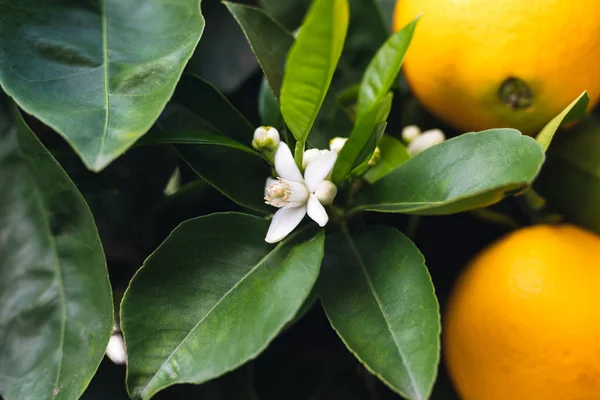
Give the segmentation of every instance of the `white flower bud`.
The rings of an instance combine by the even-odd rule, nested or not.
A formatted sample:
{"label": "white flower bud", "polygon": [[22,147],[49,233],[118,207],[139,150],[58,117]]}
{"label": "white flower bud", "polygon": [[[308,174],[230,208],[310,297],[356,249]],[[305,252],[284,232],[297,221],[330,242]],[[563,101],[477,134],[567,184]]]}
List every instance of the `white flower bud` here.
{"label": "white flower bud", "polygon": [[418,137],[421,133],[420,129],[418,126],[414,125],[410,125],[405,127],[404,127],[401,134],[402,138],[406,143],[410,143]]}
{"label": "white flower bud", "polygon": [[441,143],[445,141],[445,135],[440,129],[436,129],[426,131],[421,134],[411,142],[409,144],[407,148],[408,153],[412,156],[414,156],[431,147]]}
{"label": "white flower bud", "polygon": [[331,139],[329,143],[330,150],[334,150],[340,153],[348,138],[338,137],[334,137],[336,138]]}
{"label": "white flower bud", "polygon": [[124,342],[120,332],[116,332],[111,335],[106,351],[106,354],[111,361],[116,364],[121,365],[126,363],[126,354]]}
{"label": "white flower bud", "polygon": [[270,127],[261,126],[255,130],[253,139],[252,144],[253,148],[260,151],[261,150],[276,151],[279,145],[280,141],[280,135],[277,129]]}
{"label": "white flower bud", "polygon": [[335,184],[329,180],[323,180],[317,187],[314,193],[317,198],[322,205],[328,205],[332,204],[337,194],[337,188]]}
{"label": "white flower bud", "polygon": [[311,162],[315,160],[321,156],[326,154],[329,153],[329,150],[321,150],[314,148],[316,149],[310,149],[305,151],[303,155],[303,157],[302,168],[305,169]]}

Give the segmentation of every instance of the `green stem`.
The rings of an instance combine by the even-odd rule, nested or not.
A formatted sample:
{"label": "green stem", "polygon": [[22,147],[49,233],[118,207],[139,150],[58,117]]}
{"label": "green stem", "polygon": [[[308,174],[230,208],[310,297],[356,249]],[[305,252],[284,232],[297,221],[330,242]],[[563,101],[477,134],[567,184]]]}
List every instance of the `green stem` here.
{"label": "green stem", "polygon": [[302,171],[302,167],[303,157],[305,146],[305,141],[298,141],[296,143],[294,155],[294,159],[299,169]]}

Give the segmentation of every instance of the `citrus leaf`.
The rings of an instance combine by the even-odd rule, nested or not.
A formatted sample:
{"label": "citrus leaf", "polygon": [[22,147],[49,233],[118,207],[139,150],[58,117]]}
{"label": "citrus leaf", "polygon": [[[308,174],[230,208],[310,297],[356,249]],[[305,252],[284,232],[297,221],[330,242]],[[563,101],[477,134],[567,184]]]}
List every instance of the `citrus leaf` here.
{"label": "citrus leaf", "polygon": [[381,154],[379,162],[368,170],[363,176],[366,181],[372,184],[379,180],[410,159],[410,156],[404,144],[399,140],[389,135],[384,134],[378,145]]}
{"label": "citrus leaf", "polygon": [[541,145],[545,152],[547,151],[553,139],[556,132],[562,124],[570,121],[577,120],[585,116],[586,110],[590,99],[587,91],[585,91],[570,104],[559,114],[550,121],[539,133],[536,138],[537,142]]}
{"label": "citrus leaf", "polygon": [[338,232],[327,238],[327,251],[319,287],[322,304],[333,327],[353,354],[373,373],[396,392],[410,399],[427,399],[431,393],[437,370],[440,347],[439,341],[440,329],[439,309],[430,277],[421,254],[414,244],[405,236],[394,228],[371,226],[359,233]]}
{"label": "citrus leaf", "polygon": [[[375,129],[386,121],[391,108],[393,94],[389,94],[376,103],[367,111],[359,115],[355,123],[349,138],[344,145],[337,159],[332,175],[332,181],[337,184],[347,177],[353,169],[365,161],[369,160],[384,131]],[[368,147],[370,151],[365,151]]]}
{"label": "citrus leaf", "polygon": [[544,196],[551,208],[565,215],[570,221],[600,234],[600,122],[592,120],[587,120],[558,136],[555,140],[547,153],[548,158],[539,177],[535,183],[535,188]]}
{"label": "citrus leaf", "polygon": [[218,89],[208,82],[195,75],[189,74],[185,74],[181,79],[180,84],[175,93],[174,100],[199,116],[208,124],[213,127],[219,132],[240,142],[246,144],[250,144],[253,138],[254,128],[248,121],[230,102]]}
{"label": "citrus leaf", "polygon": [[187,130],[179,131],[167,131],[153,130],[144,136],[136,145],[178,144],[211,145],[224,146],[243,151],[259,157],[259,155],[252,149],[228,137],[222,135],[209,132]]}
{"label": "citrus leaf", "polygon": [[236,213],[224,213],[201,217],[187,221],[174,230],[167,240],[149,257],[133,279],[124,297],[122,305],[122,326],[128,351],[128,371],[127,384],[132,397],[147,399],[165,387],[182,382],[199,383],[212,379],[234,369],[263,351],[287,322],[292,320],[309,294],[318,275],[323,254],[324,234],[297,233],[274,247],[264,241],[269,222],[257,217]]}
{"label": "citrus leaf", "polygon": [[53,157],[44,147],[15,110],[16,130],[3,108],[0,113],[0,263],[0,393],[8,400],[78,399],[85,390],[103,357],[113,325],[113,307],[110,287],[103,250],[91,212],[76,187]]}
{"label": "citrus leaf", "polygon": [[365,187],[358,195],[355,211],[361,210],[426,215],[437,215],[450,214],[488,206],[501,200],[508,195],[522,191],[530,185],[537,175],[544,161],[544,153],[541,147],[533,138],[521,135],[519,131],[512,129],[492,129],[476,133],[466,133],[430,148],[411,159],[374,184]]}
{"label": "citrus leaf", "polygon": [[294,42],[294,38],[292,34],[272,19],[261,10],[257,8],[229,2],[223,2],[232,14],[244,32],[260,65],[271,88],[276,96],[279,97],[283,80],[283,74],[286,57]]}
{"label": "citrus leaf", "polygon": [[305,19],[295,42],[289,52],[286,64],[280,98],[282,116],[296,139],[303,143],[308,135],[326,95],[338,61],[340,57],[347,31],[349,15],[347,0],[314,0]]}
{"label": "citrus leaf", "polygon": [[365,112],[375,104],[386,96],[400,71],[401,66],[411,41],[419,16],[401,30],[390,37],[377,52],[367,68],[363,76],[358,94],[356,109],[358,115]]}
{"label": "citrus leaf", "polygon": [[[217,137],[211,136],[213,143],[193,144],[178,144],[174,146],[178,153],[194,172],[229,199],[242,206],[264,215],[274,210],[264,203],[264,189],[267,177],[271,175],[270,169],[266,162],[253,151],[249,151],[245,146],[241,149],[229,141],[230,146],[223,145],[227,139],[224,135],[220,143],[215,143]],[[203,133],[208,139],[208,134],[213,133],[205,131],[206,128],[210,129],[205,120],[196,114],[181,106],[174,106],[168,108],[160,122],[160,129],[163,133],[152,133],[152,136],[173,132]]]}
{"label": "citrus leaf", "polygon": [[172,94],[183,69],[194,50],[204,28],[204,20],[201,14],[198,0],[100,0],[64,0],[60,1],[34,0],[21,0],[18,7],[11,2],[0,2],[0,40],[3,44],[3,50],[0,54],[0,83],[4,89],[22,108],[53,128],[65,138],[80,156],[88,168],[99,171],[124,152],[152,126]]}

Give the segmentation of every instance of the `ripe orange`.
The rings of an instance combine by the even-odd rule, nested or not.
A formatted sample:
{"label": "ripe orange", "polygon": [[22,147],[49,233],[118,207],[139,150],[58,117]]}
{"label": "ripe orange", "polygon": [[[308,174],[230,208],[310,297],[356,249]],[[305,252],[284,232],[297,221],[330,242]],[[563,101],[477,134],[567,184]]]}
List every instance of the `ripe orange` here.
{"label": "ripe orange", "polygon": [[397,0],[393,26],[397,31],[419,14],[424,14],[418,24],[404,63],[405,75],[416,96],[431,112],[462,131],[480,130],[498,127],[512,127],[528,134],[536,133],[584,90],[589,90],[591,108],[600,95],[600,1],[595,0],[425,0]]}
{"label": "ripe orange", "polygon": [[572,225],[552,226],[540,225],[519,230],[498,241],[478,255],[461,276],[451,297],[444,324],[444,351],[448,369],[462,400],[587,400],[600,399],[600,237]]}

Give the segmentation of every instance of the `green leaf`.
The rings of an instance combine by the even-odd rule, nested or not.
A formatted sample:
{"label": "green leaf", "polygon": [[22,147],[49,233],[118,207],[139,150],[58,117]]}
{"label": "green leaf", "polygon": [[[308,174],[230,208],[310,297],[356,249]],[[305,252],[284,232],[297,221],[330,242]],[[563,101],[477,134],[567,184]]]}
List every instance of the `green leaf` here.
{"label": "green leaf", "polygon": [[15,109],[16,131],[4,109],[0,113],[0,265],[0,392],[7,399],[77,399],[87,387],[104,354],[113,325],[113,306],[103,250],[92,215],[83,198],[65,172],[29,129]]}
{"label": "green leaf", "polygon": [[536,138],[537,142],[541,145],[545,152],[547,151],[553,139],[556,132],[563,123],[580,119],[584,117],[590,99],[586,90],[570,104],[559,114],[550,121],[539,133]]}
{"label": "green leaf", "polygon": [[[377,129],[387,118],[391,109],[393,95],[390,93],[375,104],[367,111],[359,115],[355,123],[350,136],[341,151],[336,162],[332,175],[332,179],[334,183],[338,184],[348,176],[353,169],[364,162],[369,160],[383,132]],[[370,149],[370,152],[365,150]]]}
{"label": "green leaf", "polygon": [[476,133],[467,133],[430,148],[411,159],[374,184],[366,187],[359,193],[354,211],[360,210],[425,215],[437,215],[450,214],[488,206],[501,200],[508,195],[519,192],[528,187],[537,175],[544,160],[544,152],[535,140],[513,129],[493,129]]}
{"label": "green leaf", "polygon": [[149,257],[133,279],[122,303],[122,325],[128,350],[128,387],[132,397],[147,399],[163,388],[178,383],[200,383],[221,375],[241,365],[264,350],[286,323],[294,317],[309,294],[318,275],[323,254],[324,236],[322,231],[316,234],[297,233],[274,247],[264,241],[269,222],[257,217],[235,213],[225,213],[196,218],[185,222],[173,231],[167,240]]}
{"label": "green leaf", "polygon": [[284,25],[288,29],[293,31],[299,27],[302,21],[302,18],[305,14],[311,3],[311,0],[258,0],[258,2],[265,11],[277,21]]}
{"label": "green leaf", "polygon": [[292,34],[272,19],[261,10],[257,8],[229,2],[223,2],[232,14],[244,32],[256,56],[268,82],[275,95],[279,97],[283,80],[283,74],[286,57],[294,42],[294,38]]}
{"label": "green leaf", "polygon": [[178,144],[211,145],[224,146],[239,150],[252,154],[257,157],[261,157],[253,149],[223,135],[207,132],[189,130],[177,131],[162,131],[157,129],[150,132],[141,139],[136,145]]}
{"label": "green leaf", "polygon": [[589,120],[581,123],[557,137],[547,153],[548,158],[539,177],[535,183],[535,187],[545,198],[552,209],[565,215],[569,221],[596,232],[600,235],[600,122],[593,120]]}
{"label": "green leaf", "polygon": [[378,145],[380,149],[381,158],[377,164],[369,169],[364,175],[363,178],[368,182],[372,184],[379,180],[410,159],[410,156],[404,144],[399,140],[389,135],[384,134]]}
{"label": "green leaf", "polygon": [[350,235],[346,230],[327,237],[327,253],[319,286],[322,304],[333,327],[349,349],[367,368],[393,390],[410,399],[427,399],[431,393],[437,370],[440,347],[439,341],[440,329],[439,309],[430,277],[421,254],[414,244],[405,236],[394,228],[371,226],[359,233]]}
{"label": "green leaf", "polygon": [[0,39],[4,45],[0,56],[0,83],[4,89],[22,108],[59,132],[71,145],[80,156],[88,168],[99,171],[124,152],[151,127],[173,93],[175,86],[203,31],[204,23],[197,0],[174,0],[169,2],[157,0],[99,1],[64,0],[59,2],[42,0],[21,0],[17,8],[12,2],[0,2]]}
{"label": "green leaf", "polygon": [[258,100],[258,107],[261,123],[264,126],[272,126],[282,131],[284,130],[283,121],[280,111],[278,101],[269,86],[267,80],[263,78],[259,91]]}
{"label": "green leaf", "polygon": [[[259,213],[266,214],[274,210],[264,203],[264,190],[266,178],[272,174],[266,162],[253,151],[241,150],[235,146],[223,146],[224,136],[223,141],[217,145],[213,143],[208,145],[178,144],[175,148],[184,161],[203,179],[237,204]],[[165,118],[160,121],[160,126],[164,132],[202,132],[205,127],[205,122],[201,117],[182,107],[175,106],[167,110]],[[217,139],[213,137],[213,141]]]}
{"label": "green leaf", "polygon": [[365,112],[386,96],[400,71],[401,66],[411,41],[417,23],[420,15],[401,30],[390,37],[378,51],[367,68],[362,79],[358,96],[356,108],[358,115]]}
{"label": "green leaf", "polygon": [[219,132],[240,142],[250,144],[253,138],[254,128],[248,121],[229,101],[229,100],[212,85],[206,81],[195,75],[185,74],[182,78],[174,97],[175,101],[184,106],[198,115],[211,126]]}
{"label": "green leaf", "polygon": [[310,8],[295,42],[288,55],[280,97],[282,116],[296,139],[300,142],[305,141],[315,120],[326,95],[344,44],[347,31],[349,15],[347,0],[314,0]]}

